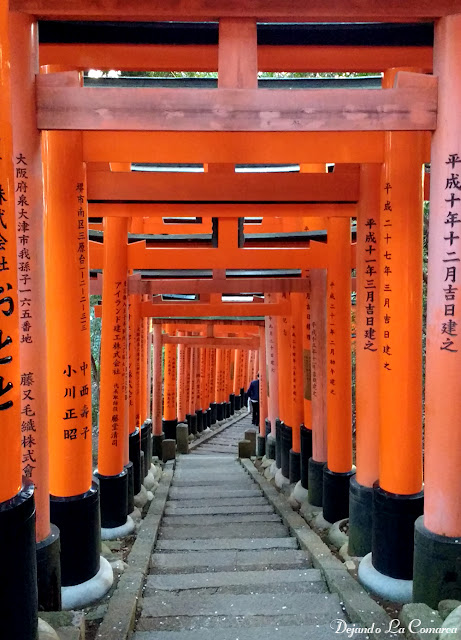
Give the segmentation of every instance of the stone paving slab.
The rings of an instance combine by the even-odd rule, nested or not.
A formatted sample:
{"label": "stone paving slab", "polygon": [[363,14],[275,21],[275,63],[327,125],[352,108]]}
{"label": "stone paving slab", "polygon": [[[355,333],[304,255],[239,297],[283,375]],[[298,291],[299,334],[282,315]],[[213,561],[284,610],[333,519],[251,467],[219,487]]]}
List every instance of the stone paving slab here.
{"label": "stone paving slab", "polygon": [[247,506],[251,507],[257,505],[267,505],[267,500],[260,494],[255,497],[242,497],[238,498],[224,497],[210,497],[204,496],[200,498],[192,498],[168,500],[166,507],[168,509],[201,507],[228,506]]}
{"label": "stone paving slab", "polygon": [[210,571],[228,571],[235,570],[242,571],[269,568],[283,568],[310,567],[310,559],[304,551],[291,549],[281,550],[248,551],[195,551],[171,553],[153,553],[151,565],[153,572],[201,572],[205,570]]}
{"label": "stone paving slab", "polygon": [[[241,629],[230,628],[189,630],[176,632],[165,632],[161,631],[149,632],[138,632],[134,634],[133,640],[284,640],[288,639],[293,640],[336,640],[342,636],[336,634],[329,624],[318,624],[306,626],[267,626],[255,628]],[[354,633],[353,637],[358,640],[363,640],[366,636]],[[347,629],[353,629],[354,625],[349,624]]]}
{"label": "stone paving slab", "polygon": [[286,527],[280,523],[234,523],[230,524],[221,524],[205,526],[162,526],[160,533],[160,539],[183,539],[216,538],[220,537],[227,538],[250,538],[255,537],[259,538],[270,537],[286,537],[287,533]]}
{"label": "stone paving slab", "polygon": [[[291,583],[300,586],[303,582],[311,585],[315,582],[324,582],[319,569],[307,569],[275,570],[255,570],[243,572],[224,572],[181,574],[152,574],[147,577],[146,588],[159,590],[174,591],[189,590],[207,588],[216,588],[230,586],[248,586],[257,587],[268,583],[274,585]],[[278,587],[273,590],[278,592]]]}
{"label": "stone paving slab", "polygon": [[193,516],[169,515],[164,517],[163,522],[163,526],[188,525],[213,525],[233,523],[269,522],[281,522],[280,517],[276,514],[270,512],[265,514],[219,514],[207,516],[201,515]]}
{"label": "stone paving slab", "polygon": [[204,461],[199,461],[195,459],[189,455],[183,455],[179,457],[177,464],[179,468],[184,467],[208,466],[212,466],[216,465],[216,462],[221,462],[224,464],[238,468],[238,462],[230,459],[226,456],[214,455],[207,456],[207,459]]}
{"label": "stone paving slab", "polygon": [[259,504],[255,505],[249,505],[243,506],[237,505],[233,506],[229,505],[225,506],[213,506],[191,507],[167,507],[165,511],[165,515],[171,515],[174,513],[180,515],[206,515],[236,513],[246,514],[257,513],[272,513],[273,509],[267,504]]}
{"label": "stone paving slab", "polygon": [[198,601],[194,594],[186,593],[175,594],[171,593],[163,593],[159,595],[144,598],[142,617],[152,617],[156,618],[194,616],[255,616],[268,617],[284,617],[293,615],[306,614],[307,602],[312,612],[312,620],[315,621],[317,616],[332,616],[331,619],[338,615],[343,615],[338,596],[334,594],[313,594],[309,596],[302,594],[281,595],[277,593],[248,595],[236,595],[231,598],[221,594],[208,596]]}
{"label": "stone paving slab", "polygon": [[238,538],[195,539],[185,540],[160,540],[156,546],[156,551],[201,551],[224,550],[260,550],[281,548],[290,549],[298,549],[297,543],[295,539],[290,536],[285,538],[252,538],[254,539]]}
{"label": "stone paving slab", "polygon": [[239,490],[239,489],[254,488],[254,483],[240,476],[231,477],[227,474],[218,476],[214,475],[210,476],[194,476],[184,475],[179,479],[175,479],[171,486],[175,488],[203,488],[207,487],[226,488],[232,486]]}
{"label": "stone paving slab", "polygon": [[211,485],[206,487],[186,488],[178,488],[174,487],[170,488],[169,496],[169,500],[181,500],[207,498],[234,498],[234,499],[242,497],[247,498],[258,497],[262,497],[261,491],[257,489],[239,489],[217,488]]}

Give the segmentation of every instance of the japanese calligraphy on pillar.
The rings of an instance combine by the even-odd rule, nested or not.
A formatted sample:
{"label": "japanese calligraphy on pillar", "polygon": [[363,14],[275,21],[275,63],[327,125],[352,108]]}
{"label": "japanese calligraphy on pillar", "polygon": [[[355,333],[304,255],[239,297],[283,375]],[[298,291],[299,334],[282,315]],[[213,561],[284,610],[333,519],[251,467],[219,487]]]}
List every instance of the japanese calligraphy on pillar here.
{"label": "japanese calligraphy on pillar", "polygon": [[77,255],[80,271],[80,302],[81,306],[80,323],[80,330],[85,331],[89,329],[87,313],[87,305],[89,297],[88,284],[88,238],[87,223],[85,189],[83,183],[77,183],[76,187],[77,213],[77,227],[78,231],[77,240]]}
{"label": "japanese calligraphy on pillar", "polygon": [[78,363],[69,363],[62,372],[63,380],[63,397],[66,401],[66,407],[62,416],[62,420],[64,425],[63,432],[63,439],[72,441],[81,438],[86,440],[90,430],[88,425],[91,421],[90,408],[90,386],[91,382],[90,378],[89,365],[85,360]]}
{"label": "japanese calligraphy on pillar", "polygon": [[459,242],[460,237],[456,234],[460,231],[457,226],[461,221],[459,214],[461,188],[460,175],[456,173],[457,165],[461,164],[461,159],[458,153],[450,153],[445,163],[447,170],[445,189],[445,196],[446,210],[444,223],[446,229],[444,235],[443,274],[444,310],[440,329],[441,339],[440,349],[449,352],[456,353],[458,349],[458,342],[457,323],[454,319],[457,301],[458,281],[460,265]]}
{"label": "japanese calligraphy on pillar", "polygon": [[328,283],[328,298],[327,302],[328,310],[328,343],[329,347],[328,352],[328,390],[331,395],[336,395],[336,332],[336,286],[333,280]]}
{"label": "japanese calligraphy on pillar", "polygon": [[377,352],[377,315],[378,292],[377,254],[379,243],[379,232],[378,224],[374,218],[365,218],[364,223],[364,228],[360,230],[365,236],[363,259],[365,266],[365,277],[363,283],[363,294],[364,306],[357,310],[360,314],[365,313],[365,322],[363,348],[366,351]]}
{"label": "japanese calligraphy on pillar", "polygon": [[123,439],[123,427],[124,415],[121,415],[121,410],[124,405],[123,401],[125,392],[124,385],[125,376],[124,365],[126,354],[126,314],[127,292],[127,280],[115,282],[114,296],[115,322],[112,329],[112,346],[113,368],[112,372],[115,377],[113,388],[112,401],[111,432],[111,442],[112,446],[118,446]]}
{"label": "japanese calligraphy on pillar", "polygon": [[382,336],[383,368],[388,371],[392,371],[392,359],[393,351],[391,347],[392,335],[392,312],[393,306],[391,281],[392,277],[392,250],[393,238],[392,234],[393,220],[392,195],[392,183],[386,182],[384,186],[385,196],[383,202],[383,207],[381,215],[382,224],[381,229],[381,236],[382,246],[380,247],[382,262],[382,280],[380,284],[383,303],[382,308],[383,315],[382,320]]}
{"label": "japanese calligraphy on pillar", "polygon": [[311,400],[312,392],[311,367],[312,365],[311,360],[312,356],[311,337],[311,317],[310,298],[310,294],[308,291],[305,295],[305,299],[306,311],[304,327],[304,333],[303,364],[303,374],[304,384],[303,388],[304,392],[303,394],[305,400]]}

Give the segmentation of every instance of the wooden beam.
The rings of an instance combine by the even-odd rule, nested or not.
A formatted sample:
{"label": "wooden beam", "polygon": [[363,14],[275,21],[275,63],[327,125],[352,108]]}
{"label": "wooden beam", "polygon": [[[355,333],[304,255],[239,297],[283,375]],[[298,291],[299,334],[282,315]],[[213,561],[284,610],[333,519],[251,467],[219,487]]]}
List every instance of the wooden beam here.
{"label": "wooden beam", "polygon": [[141,303],[141,316],[146,317],[168,318],[174,317],[255,317],[280,315],[281,316],[286,316],[291,314],[291,308],[289,303],[220,303],[216,304],[198,303],[193,302],[187,303],[176,302],[174,303],[154,303],[146,301]]}
{"label": "wooden beam", "polygon": [[[218,47],[214,45],[143,45],[121,44],[56,44],[42,43],[40,47],[40,65],[58,65],[86,70],[92,68],[104,70],[116,69],[123,71],[191,71],[216,72],[218,67]],[[258,69],[263,72],[373,72],[380,73],[384,69],[404,67],[418,68],[430,73],[432,69],[432,47],[361,46],[357,47],[343,46],[269,46],[259,45],[258,50]]]}
{"label": "wooden beam", "polygon": [[182,131],[365,131],[404,130],[430,131],[436,128],[437,94],[436,89],[318,89],[314,90],[246,89],[92,88],[48,87],[37,77],[37,127],[43,130]]}
{"label": "wooden beam", "polygon": [[129,173],[91,172],[87,173],[88,201],[148,201],[161,203],[174,202],[204,202],[223,203],[234,202],[299,202],[337,202],[344,203],[358,202],[359,174],[358,168],[347,172],[324,174],[291,173],[269,174],[245,174],[235,173],[228,175],[203,173],[197,174],[134,172]]}
{"label": "wooden beam", "polygon": [[163,335],[162,340],[163,344],[183,344],[187,346],[209,347],[216,348],[228,348],[251,349],[258,349],[260,344],[259,338],[219,337],[182,336],[173,336]]}
{"label": "wooden beam", "polygon": [[258,89],[258,84],[257,27],[255,19],[224,18],[219,20],[218,72],[218,88],[224,89],[235,88]]}
{"label": "wooden beam", "polygon": [[309,280],[302,278],[235,278],[222,280],[205,279],[141,280],[129,280],[128,287],[129,293],[146,294],[190,294],[213,293],[228,294],[253,293],[294,292],[306,292],[310,290]]}
{"label": "wooden beam", "polygon": [[224,17],[241,18],[246,17],[265,22],[366,22],[388,21],[392,22],[430,20],[461,12],[461,0],[389,0],[385,2],[378,0],[331,0],[327,3],[323,0],[292,0],[288,3],[283,0],[246,0],[230,2],[225,0],[126,0],[121,5],[120,0],[106,0],[102,2],[90,2],[82,0],[10,0],[10,10],[32,14],[40,18],[67,19],[160,21],[165,20],[178,21],[217,20]]}
{"label": "wooden beam", "polygon": [[[230,217],[263,217],[263,226],[247,224],[245,230],[249,233],[263,231],[264,222],[266,218],[296,217],[357,217],[357,207],[356,203],[336,204],[321,203],[309,204],[295,204],[287,202],[279,204],[264,204],[256,201],[252,204],[228,204],[216,203],[192,204],[188,202],[177,204],[164,203],[160,204],[149,203],[139,204],[110,202],[112,203],[102,203],[90,202],[88,206],[90,217],[111,217],[109,216],[156,218],[167,217],[198,217],[203,216],[204,220],[208,217],[217,217],[221,218]],[[199,229],[203,229],[202,225],[176,225],[162,224],[162,230],[155,231],[155,226],[150,227],[150,223],[155,224],[155,220],[145,220],[145,233],[169,232],[176,233],[184,233],[186,228],[190,228],[191,233]],[[205,226],[206,232],[211,232],[210,226]],[[182,231],[173,231],[180,227]]]}

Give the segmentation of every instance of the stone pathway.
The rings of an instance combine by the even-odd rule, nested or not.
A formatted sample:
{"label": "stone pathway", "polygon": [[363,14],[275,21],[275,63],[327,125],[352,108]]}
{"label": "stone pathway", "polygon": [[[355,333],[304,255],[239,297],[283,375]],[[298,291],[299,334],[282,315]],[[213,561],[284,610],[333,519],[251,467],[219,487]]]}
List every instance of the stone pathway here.
{"label": "stone pathway", "polygon": [[255,428],[251,423],[251,415],[244,412],[243,418],[223,431],[217,434],[192,451],[190,455],[197,455],[204,456],[220,454],[226,454],[236,457],[238,452],[238,443],[244,436],[244,432],[248,429]]}
{"label": "stone pathway", "polygon": [[[249,426],[250,418],[246,417],[227,430],[202,447],[201,455],[183,455],[178,458],[159,535],[143,595],[142,607],[133,640],[272,640],[287,638],[291,640],[332,640],[338,636],[329,625],[334,620],[346,618],[338,596],[330,593],[320,571],[313,569],[309,555],[300,549],[255,483],[236,460],[237,442]],[[225,452],[219,454],[214,450],[203,453],[204,446],[226,448]]]}

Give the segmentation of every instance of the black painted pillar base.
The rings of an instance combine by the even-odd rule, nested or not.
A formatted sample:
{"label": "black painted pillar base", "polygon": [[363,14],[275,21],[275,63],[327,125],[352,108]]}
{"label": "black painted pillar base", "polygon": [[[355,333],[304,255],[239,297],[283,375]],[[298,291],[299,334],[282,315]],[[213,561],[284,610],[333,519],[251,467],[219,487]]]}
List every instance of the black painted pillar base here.
{"label": "black painted pillar base", "polygon": [[309,460],[312,456],[312,430],[307,428],[303,424],[301,427],[301,450],[300,473],[301,486],[305,489],[309,489],[309,476],[308,474]]}
{"label": "black painted pillar base", "polygon": [[239,411],[242,407],[241,401],[241,397],[239,394],[234,396],[234,407],[235,411]]}
{"label": "black painted pillar base", "polygon": [[162,457],[162,442],[164,439],[164,435],[163,433],[159,435],[153,435],[152,442],[152,449],[153,455],[154,457],[158,457],[159,461]]}
{"label": "black painted pillar base", "polygon": [[350,480],[356,471],[351,471],[343,473],[337,473],[330,470],[325,466],[323,472],[323,515],[327,522],[334,523],[349,516],[349,490]]}
{"label": "black painted pillar base", "polygon": [[301,476],[301,454],[290,449],[289,454],[289,478],[290,484],[296,483],[300,480]]}
{"label": "black painted pillar base", "polygon": [[128,514],[133,513],[134,509],[134,475],[133,465],[131,461],[124,467],[127,473],[127,510]]}
{"label": "black painted pillar base", "polygon": [[257,436],[256,449],[256,454],[258,457],[262,457],[265,455],[266,445],[266,439],[265,437],[258,434]]}
{"label": "black painted pillar base", "polygon": [[350,479],[349,498],[349,538],[348,549],[349,555],[354,556],[363,557],[371,551],[372,547],[372,520],[373,498],[373,488],[363,486],[358,483],[355,477]]}
{"label": "black painted pillar base", "polygon": [[190,417],[190,432],[191,434],[196,435],[198,431],[197,426],[197,415],[195,414],[191,414]]}
{"label": "black painted pillar base", "polygon": [[423,517],[419,516],[415,523],[413,585],[413,601],[425,603],[432,608],[437,609],[438,604],[441,600],[450,599],[461,600],[461,569],[460,565],[461,549],[461,537],[448,537],[433,533],[424,526]]}
{"label": "black painted pillar base", "polygon": [[247,407],[246,406],[246,401],[245,403],[246,397],[245,389],[243,388],[240,389],[241,404],[241,408]]}
{"label": "black painted pillar base", "polygon": [[290,451],[292,447],[292,428],[284,423],[282,421],[281,428],[281,466],[282,474],[285,478],[289,479],[290,475]]}
{"label": "black painted pillar base", "polygon": [[282,434],[282,426],[281,422],[277,417],[276,422],[276,450],[275,452],[276,468],[280,470],[282,462],[282,444],[281,440]]}
{"label": "black painted pillar base", "polygon": [[202,433],[204,428],[203,425],[203,412],[200,408],[200,410],[196,410],[196,430],[198,433]]}
{"label": "black painted pillar base", "polygon": [[191,430],[191,424],[190,420],[191,418],[191,414],[186,414],[185,419],[186,424],[187,422],[188,427],[188,431],[189,435],[192,433]]}
{"label": "black painted pillar base", "polygon": [[61,580],[62,586],[72,586],[81,584],[94,577],[100,569],[100,550],[101,546],[100,531],[100,516],[99,495],[97,483],[93,482],[91,488],[86,492],[77,496],[65,497],[50,496],[50,520],[60,529],[61,549]]}
{"label": "black painted pillar base", "polygon": [[271,432],[271,423],[268,417],[265,420],[265,433],[266,439]]}
{"label": "black painted pillar base", "polygon": [[230,411],[230,415],[234,415],[235,411],[235,393],[234,395],[233,393],[229,395]]}
{"label": "black painted pillar base", "polygon": [[212,413],[211,408],[208,408],[205,413],[204,415],[206,419],[206,428],[211,428],[211,415]]}
{"label": "black painted pillar base", "polygon": [[[149,457],[150,451],[149,442],[151,434],[151,422],[145,421],[141,428],[141,443],[140,441],[141,450],[144,454],[143,467],[143,473],[142,480],[146,477],[148,472],[150,468],[150,461]],[[101,504],[102,502],[102,495],[101,497]]]}
{"label": "black painted pillar base", "polygon": [[139,493],[141,489],[142,478],[141,461],[140,431],[138,427],[136,430],[129,435],[129,458],[133,465],[133,473],[134,491],[135,495]]}
{"label": "black painted pillar base", "polygon": [[270,459],[275,460],[276,452],[276,440],[272,435],[268,434],[266,440],[266,445],[265,452],[266,458]]}
{"label": "black painted pillar base", "polygon": [[34,487],[30,481],[26,481],[20,492],[11,499],[0,504],[0,547],[2,551],[2,580],[0,580],[0,603],[1,637],[13,640],[37,640],[37,610],[38,606],[35,531],[35,518]]}
{"label": "black painted pillar base", "polygon": [[99,481],[100,505],[101,528],[113,528],[121,526],[126,523],[128,513],[128,475],[125,469],[120,474],[113,476],[108,476],[102,475],[96,470],[94,474]]}
{"label": "black painted pillar base", "polygon": [[51,523],[50,528],[50,534],[36,545],[37,573],[38,599],[38,609],[41,611],[61,611],[61,576],[60,553],[60,538],[59,529]]}
{"label": "black painted pillar base", "polygon": [[326,462],[322,462],[316,461],[311,457],[308,462],[308,486],[309,486],[308,501],[312,506],[323,507],[323,473],[326,466]]}
{"label": "black painted pillar base", "polygon": [[225,403],[220,403],[218,404],[217,405],[217,422],[221,422],[224,420],[225,414],[225,406],[224,408]]}
{"label": "black painted pillar base", "polygon": [[166,420],[162,419],[162,429],[166,440],[167,439],[171,439],[176,440],[176,429],[178,422],[177,418],[170,420]]}
{"label": "black painted pillar base", "polygon": [[383,575],[398,579],[409,580],[413,579],[414,527],[416,519],[423,514],[424,499],[422,491],[416,494],[408,495],[393,494],[383,490],[378,485],[373,488],[372,535],[372,563],[374,568]]}
{"label": "black painted pillar base", "polygon": [[216,424],[217,420],[217,406],[218,406],[216,402],[214,402],[210,404],[211,414],[211,425],[212,425]]}
{"label": "black painted pillar base", "polygon": [[226,402],[224,403],[225,407],[225,419],[229,419],[231,415],[231,406],[230,402]]}

